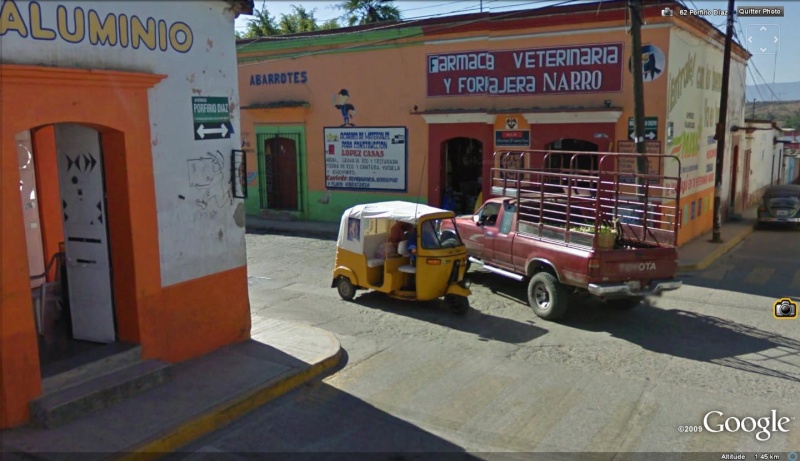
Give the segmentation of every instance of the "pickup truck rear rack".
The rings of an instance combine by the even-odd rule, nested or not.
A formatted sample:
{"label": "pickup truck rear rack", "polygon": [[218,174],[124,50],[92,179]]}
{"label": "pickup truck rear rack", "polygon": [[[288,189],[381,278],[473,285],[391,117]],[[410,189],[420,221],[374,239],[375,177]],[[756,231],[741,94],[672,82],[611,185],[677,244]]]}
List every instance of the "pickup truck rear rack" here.
{"label": "pickup truck rear rack", "polygon": [[[549,240],[569,246],[599,249],[600,234],[617,232],[616,248],[633,248],[676,247],[678,230],[680,226],[680,160],[677,156],[649,154],[627,154],[606,152],[515,150],[494,152],[491,173],[491,195],[515,198],[519,207],[517,232],[533,237]],[[668,167],[679,175],[672,177],[660,173]],[[647,173],[638,173],[637,162],[643,162]]]}

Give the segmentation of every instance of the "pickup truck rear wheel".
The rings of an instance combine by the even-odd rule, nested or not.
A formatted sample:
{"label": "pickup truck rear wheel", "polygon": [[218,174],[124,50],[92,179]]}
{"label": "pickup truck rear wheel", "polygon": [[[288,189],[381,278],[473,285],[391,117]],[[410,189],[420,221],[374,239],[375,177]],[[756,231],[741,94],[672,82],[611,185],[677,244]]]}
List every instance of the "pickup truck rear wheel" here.
{"label": "pickup truck rear wheel", "polygon": [[566,312],[568,305],[569,293],[565,286],[560,283],[552,274],[545,272],[541,272],[534,275],[531,279],[528,286],[528,297],[529,305],[537,316],[546,320],[554,320],[563,316]]}

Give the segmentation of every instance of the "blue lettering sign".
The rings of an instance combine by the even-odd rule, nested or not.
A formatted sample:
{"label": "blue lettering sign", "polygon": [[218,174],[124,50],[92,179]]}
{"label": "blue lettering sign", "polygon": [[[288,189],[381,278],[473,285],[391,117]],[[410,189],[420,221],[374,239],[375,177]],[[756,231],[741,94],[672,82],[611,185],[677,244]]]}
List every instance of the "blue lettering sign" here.
{"label": "blue lettering sign", "polygon": [[261,74],[251,74],[250,79],[250,86],[255,86],[281,84],[303,84],[308,81],[307,72],[305,71],[294,71],[292,72]]}

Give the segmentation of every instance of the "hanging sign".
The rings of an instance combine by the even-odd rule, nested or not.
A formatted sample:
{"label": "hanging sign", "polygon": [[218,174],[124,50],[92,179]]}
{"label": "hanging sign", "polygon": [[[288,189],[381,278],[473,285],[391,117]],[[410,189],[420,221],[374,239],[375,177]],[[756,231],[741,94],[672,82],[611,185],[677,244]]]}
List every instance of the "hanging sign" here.
{"label": "hanging sign", "polygon": [[407,129],[403,127],[337,127],[335,128],[324,128],[326,189],[331,189],[399,191],[406,192],[407,164]]}
{"label": "hanging sign", "polygon": [[514,131],[495,131],[495,147],[530,147],[530,132],[528,131],[512,130]]}

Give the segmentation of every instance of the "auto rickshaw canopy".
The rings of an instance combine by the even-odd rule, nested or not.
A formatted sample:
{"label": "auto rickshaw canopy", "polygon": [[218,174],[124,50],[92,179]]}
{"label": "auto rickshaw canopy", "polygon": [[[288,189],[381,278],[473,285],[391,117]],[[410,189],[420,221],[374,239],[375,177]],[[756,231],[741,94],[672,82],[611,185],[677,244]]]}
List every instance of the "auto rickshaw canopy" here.
{"label": "auto rickshaw canopy", "polygon": [[369,234],[378,232],[376,226],[370,226],[368,220],[384,221],[388,224],[393,221],[401,221],[415,226],[420,217],[431,215],[431,218],[446,218],[454,216],[453,212],[423,204],[401,201],[387,201],[374,203],[356,205],[344,211],[342,215],[337,242],[338,247],[357,253],[363,253],[365,238]]}

